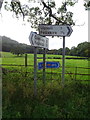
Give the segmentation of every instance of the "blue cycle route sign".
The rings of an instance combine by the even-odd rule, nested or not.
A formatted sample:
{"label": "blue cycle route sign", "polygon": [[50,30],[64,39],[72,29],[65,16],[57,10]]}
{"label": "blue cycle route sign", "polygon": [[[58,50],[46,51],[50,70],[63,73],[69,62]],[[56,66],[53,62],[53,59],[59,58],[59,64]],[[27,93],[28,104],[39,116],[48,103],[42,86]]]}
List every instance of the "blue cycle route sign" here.
{"label": "blue cycle route sign", "polygon": [[[46,63],[45,67],[48,68],[59,68],[60,67],[60,63],[58,62],[49,62],[51,61],[47,62]],[[38,69],[43,69],[43,62],[39,62],[38,65]]]}

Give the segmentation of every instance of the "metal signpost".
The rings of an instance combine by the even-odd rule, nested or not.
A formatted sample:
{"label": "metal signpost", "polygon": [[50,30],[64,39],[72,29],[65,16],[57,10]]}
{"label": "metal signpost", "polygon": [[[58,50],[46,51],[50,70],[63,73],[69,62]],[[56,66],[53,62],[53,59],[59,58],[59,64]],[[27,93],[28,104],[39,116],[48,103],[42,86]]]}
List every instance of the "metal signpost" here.
{"label": "metal signpost", "polygon": [[37,94],[37,47],[35,47],[34,52],[34,96],[38,95]]}
{"label": "metal signpost", "polygon": [[44,47],[43,59],[43,84],[45,84],[46,75],[45,70],[45,66],[46,54],[46,49]]}
{"label": "metal signpost", "polygon": [[34,94],[36,97],[37,93],[37,47],[45,48],[44,49],[43,60],[43,64],[41,61],[39,64],[38,68],[41,69],[43,68],[43,83],[45,83],[45,67],[48,68],[56,68],[60,67],[60,66],[59,62],[45,62],[45,59],[46,49],[48,49],[48,38],[42,36],[59,36],[63,37],[63,48],[62,63],[62,85],[64,85],[64,81],[65,77],[64,78],[65,72],[65,37],[68,36],[66,37],[70,36],[73,30],[72,30],[71,26],[67,25],[47,25],[41,24],[43,25],[39,25],[39,36],[37,33],[33,32],[30,33],[29,40],[31,44],[31,45],[35,47],[34,52]]}
{"label": "metal signpost", "polygon": [[62,55],[63,53],[62,58],[62,85],[64,85],[64,81],[65,77],[64,78],[65,74],[65,38],[66,36],[69,37],[73,31],[70,25],[48,25],[43,24],[39,25],[39,34],[43,36],[59,36],[63,37],[63,51]]}
{"label": "metal signpost", "polygon": [[[31,32],[29,38],[29,42],[30,40],[31,45],[35,47],[34,52],[34,96],[38,95],[37,94],[37,47],[39,47],[44,48],[44,52],[43,57],[44,65],[42,66],[45,66],[45,55],[46,48],[47,50],[49,45],[48,38],[41,36],[34,32]],[[43,83],[45,83],[45,67],[43,69]]]}
{"label": "metal signpost", "polygon": [[62,53],[63,51],[62,56],[62,86],[64,86],[65,74],[65,36],[63,36],[63,49]]}

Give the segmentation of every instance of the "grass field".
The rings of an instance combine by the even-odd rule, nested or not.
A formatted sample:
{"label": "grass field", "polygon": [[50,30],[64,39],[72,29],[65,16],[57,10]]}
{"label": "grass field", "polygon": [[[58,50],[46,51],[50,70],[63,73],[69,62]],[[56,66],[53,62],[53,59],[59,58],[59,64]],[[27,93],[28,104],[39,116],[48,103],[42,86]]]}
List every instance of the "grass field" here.
{"label": "grass field", "polygon": [[[3,100],[2,105],[2,112],[3,118],[33,118],[43,118],[47,119],[48,118],[52,118],[77,119],[81,118],[82,119],[90,119],[89,109],[90,103],[90,82],[86,82],[86,81],[81,82],[80,80],[89,80],[89,79],[88,75],[87,76],[81,75],[82,76],[78,75],[77,76],[68,74],[65,75],[65,85],[63,88],[61,85],[61,77],[60,73],[62,72],[62,68],[61,67],[57,69],[46,69],[46,72],[53,73],[59,73],[58,75],[56,74],[57,75],[46,74],[46,82],[45,86],[42,82],[42,70],[38,70],[37,92],[37,96],[34,96],[34,91],[33,70],[33,66],[28,66],[26,69],[25,66],[1,66],[7,69],[6,74],[2,74],[2,96]],[[75,67],[82,67],[89,68],[89,61],[87,60],[66,59],[65,61],[65,65],[66,69],[65,68],[66,73],[71,73],[71,72],[75,73],[77,68],[77,72],[77,73],[84,74],[90,74],[89,73],[89,69],[78,68]],[[2,64],[7,64],[24,65],[24,56],[20,57],[15,56],[10,53],[3,52],[2,55]],[[33,54],[28,54],[28,65],[33,65]],[[46,59],[46,61],[59,61],[61,66],[62,66],[62,60],[60,59]],[[63,56],[55,55],[46,55],[46,57],[61,57]],[[25,74],[26,70],[27,72],[31,72],[32,73],[27,73],[26,77]],[[37,59],[38,62],[42,61],[42,59]],[[75,76],[76,78],[79,81],[75,81]],[[42,57],[42,55],[38,55],[38,57]],[[67,67],[71,67],[72,68],[67,68]],[[71,56],[66,56],[69,57]],[[52,80],[55,79],[57,80]]]}
{"label": "grass field", "polygon": [[[90,61],[86,60],[81,59],[83,60],[77,59],[66,59],[65,62],[65,68],[66,66],[65,70],[66,76],[65,78],[67,79],[71,79],[69,78],[74,79],[75,77],[79,80],[81,80],[82,77],[82,80],[89,80],[88,75],[78,75],[76,76],[72,74],[73,75],[69,74],[66,73],[74,73],[85,74],[89,74],[89,71],[90,69],[84,69],[84,68],[88,68],[89,66],[89,62]],[[11,65],[9,64],[18,65],[25,65],[25,59],[24,54],[22,57],[18,57],[10,53],[3,52],[2,55],[2,64],[4,64]],[[62,64],[62,59],[46,59],[46,61],[59,61],[60,63],[60,68],[56,69],[46,69],[46,72],[58,73],[62,73],[62,66],[61,68]],[[34,56],[33,54],[28,54],[27,57],[28,55],[27,59],[27,63],[28,65],[32,65],[33,66],[28,66],[27,68],[27,72],[33,72]],[[20,67],[22,66],[18,67],[14,66],[13,67],[9,66],[3,66],[9,69],[18,69],[18,68],[24,71],[25,69],[26,71],[25,67]],[[50,57],[48,58],[54,57],[58,57],[62,58],[62,56],[60,55],[46,55],[46,58]],[[38,59],[37,62],[37,63],[43,61],[42,59]],[[36,56],[38,57],[42,57],[42,55],[40,54],[38,55]],[[42,72],[42,70],[38,70],[38,72]],[[67,56],[65,57],[69,57],[71,56]],[[83,68],[79,68],[79,67],[83,67]],[[60,78],[60,75],[59,76]]]}

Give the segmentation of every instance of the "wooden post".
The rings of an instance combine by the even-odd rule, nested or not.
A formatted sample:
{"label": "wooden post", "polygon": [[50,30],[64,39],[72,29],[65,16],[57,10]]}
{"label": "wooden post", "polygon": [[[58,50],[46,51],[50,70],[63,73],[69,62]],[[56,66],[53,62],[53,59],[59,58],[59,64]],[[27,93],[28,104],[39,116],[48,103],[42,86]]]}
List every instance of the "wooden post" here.
{"label": "wooden post", "polygon": [[25,52],[25,67],[27,67],[27,54]]}
{"label": "wooden post", "polygon": [[25,74],[25,78],[27,75],[27,54],[25,52],[25,69],[26,67],[25,71],[26,69]]}
{"label": "wooden post", "polygon": [[75,79],[76,81],[77,71],[77,66],[75,69]]}

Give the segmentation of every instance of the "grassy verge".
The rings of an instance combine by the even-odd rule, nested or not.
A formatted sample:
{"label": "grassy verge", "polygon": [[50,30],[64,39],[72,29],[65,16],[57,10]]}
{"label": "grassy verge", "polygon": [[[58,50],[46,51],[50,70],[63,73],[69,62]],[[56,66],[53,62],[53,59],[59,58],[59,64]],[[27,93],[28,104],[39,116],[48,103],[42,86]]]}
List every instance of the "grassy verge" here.
{"label": "grassy verge", "polygon": [[68,84],[65,84],[64,88],[60,85],[62,84],[58,84],[58,81],[51,82],[51,81],[46,83],[46,85],[43,85],[41,80],[38,80],[37,89],[37,95],[35,98],[34,93],[33,76],[23,77],[22,75],[18,74],[9,74],[6,76],[7,75],[3,75],[3,108],[3,118],[66,118],[86,118],[86,119],[90,118],[89,110],[90,102],[90,95],[89,97],[90,91],[90,84],[83,84],[80,82],[76,82],[72,81]]}

